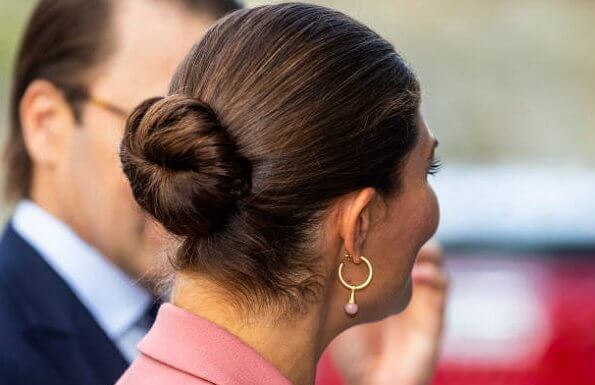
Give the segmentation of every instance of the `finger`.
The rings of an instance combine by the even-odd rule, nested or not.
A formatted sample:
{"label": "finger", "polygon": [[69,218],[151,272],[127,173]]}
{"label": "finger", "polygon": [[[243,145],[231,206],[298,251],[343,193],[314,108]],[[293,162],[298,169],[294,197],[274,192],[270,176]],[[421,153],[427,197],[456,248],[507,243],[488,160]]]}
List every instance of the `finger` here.
{"label": "finger", "polygon": [[419,262],[431,262],[437,265],[442,266],[444,263],[443,252],[442,248],[438,242],[434,240],[430,240],[421,248],[418,254],[416,261]]}
{"label": "finger", "polygon": [[433,264],[429,263],[423,263],[415,265],[412,273],[412,278],[414,285],[426,285],[430,286],[435,289],[441,290],[446,290],[449,285],[449,279],[448,275],[444,269],[440,268]]}

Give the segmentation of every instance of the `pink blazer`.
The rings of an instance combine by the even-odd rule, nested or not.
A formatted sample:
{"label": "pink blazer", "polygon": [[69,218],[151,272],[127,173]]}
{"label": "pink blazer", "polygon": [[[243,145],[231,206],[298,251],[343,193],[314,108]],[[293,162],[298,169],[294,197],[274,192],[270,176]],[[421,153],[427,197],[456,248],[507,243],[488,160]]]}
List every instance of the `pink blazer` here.
{"label": "pink blazer", "polygon": [[163,304],[160,309],[154,325],[148,334],[138,345],[141,354],[119,380],[116,385],[197,385],[202,384],[229,385],[292,385],[288,380],[254,350],[236,337],[213,323],[171,304]]}

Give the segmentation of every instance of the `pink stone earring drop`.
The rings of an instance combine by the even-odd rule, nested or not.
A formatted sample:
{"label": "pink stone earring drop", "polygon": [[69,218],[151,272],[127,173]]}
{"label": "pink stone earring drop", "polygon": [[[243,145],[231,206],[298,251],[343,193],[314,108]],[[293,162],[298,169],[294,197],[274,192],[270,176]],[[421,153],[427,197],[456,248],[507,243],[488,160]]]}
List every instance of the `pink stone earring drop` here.
{"label": "pink stone earring drop", "polygon": [[368,259],[363,256],[360,257],[362,261],[364,261],[368,268],[369,272],[368,276],[365,282],[359,285],[351,285],[344,279],[342,271],[346,260],[353,262],[353,257],[349,254],[344,255],[344,259],[339,266],[338,275],[341,284],[351,291],[349,302],[345,306],[345,312],[351,316],[355,316],[358,311],[358,306],[355,299],[355,291],[363,289],[369,285],[372,279],[373,275],[373,270],[371,264]]}

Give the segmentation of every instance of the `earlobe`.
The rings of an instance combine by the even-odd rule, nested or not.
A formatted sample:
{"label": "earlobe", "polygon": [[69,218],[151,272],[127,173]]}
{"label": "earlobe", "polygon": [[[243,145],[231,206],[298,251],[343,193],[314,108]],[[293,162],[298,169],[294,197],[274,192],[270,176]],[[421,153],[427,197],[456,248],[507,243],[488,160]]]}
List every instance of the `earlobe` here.
{"label": "earlobe", "polygon": [[50,82],[43,80],[36,80],[30,84],[21,100],[19,108],[23,139],[28,152],[35,165],[49,165],[55,160],[56,154],[59,154],[64,141],[64,137],[69,128],[75,124],[71,109],[60,91]]}
{"label": "earlobe", "polygon": [[361,256],[363,252],[363,247],[369,231],[370,223],[371,207],[376,195],[376,191],[372,188],[366,188],[356,192],[345,204],[342,221],[341,235],[344,241],[345,251],[352,256],[353,262],[357,264],[361,262]]}

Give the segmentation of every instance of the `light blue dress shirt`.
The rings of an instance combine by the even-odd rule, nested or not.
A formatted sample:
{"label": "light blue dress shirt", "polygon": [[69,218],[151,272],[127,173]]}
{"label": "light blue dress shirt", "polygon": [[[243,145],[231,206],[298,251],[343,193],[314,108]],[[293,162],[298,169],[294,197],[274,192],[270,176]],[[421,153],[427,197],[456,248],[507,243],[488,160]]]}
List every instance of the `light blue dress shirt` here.
{"label": "light blue dress shirt", "polygon": [[115,344],[127,360],[132,361],[138,354],[136,345],[147,332],[147,325],[142,322],[147,310],[151,306],[152,296],[138,284],[132,280],[95,249],[79,238],[75,232],[62,222],[31,201],[25,200],[19,203],[12,220],[13,227],[45,260],[66,283],[91,314],[106,334]]}

